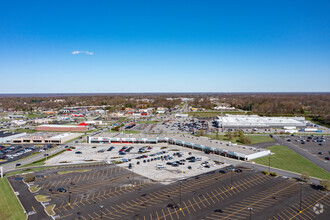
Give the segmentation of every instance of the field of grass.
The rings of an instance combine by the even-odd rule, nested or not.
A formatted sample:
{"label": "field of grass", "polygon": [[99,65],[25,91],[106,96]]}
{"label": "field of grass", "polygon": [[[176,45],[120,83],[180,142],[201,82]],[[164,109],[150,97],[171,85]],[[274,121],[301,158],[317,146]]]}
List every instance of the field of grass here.
{"label": "field of grass", "polygon": [[28,119],[31,118],[43,117],[47,115],[44,114],[28,114],[27,117]]}
{"label": "field of grass", "polygon": [[[206,111],[204,112],[186,112],[183,114],[188,114],[189,116],[200,117],[215,117],[221,115],[221,111]],[[227,112],[223,112],[223,114],[238,114],[238,115],[242,114],[242,115],[246,114],[245,112],[241,111],[225,111]]]}
{"label": "field of grass", "polygon": [[4,219],[19,220],[26,219],[26,214],[25,216],[24,211],[16,197],[9,184],[6,178],[0,178],[0,219]]}
{"label": "field of grass", "polygon": [[263,143],[268,142],[274,142],[274,140],[270,137],[267,135],[268,136],[260,135],[245,135],[251,140],[251,144]]}
{"label": "field of grass", "polygon": [[[285,146],[275,145],[268,148],[274,154],[270,156],[270,166],[273,167],[294,172],[299,173],[308,173],[310,176],[319,178],[324,179],[330,180],[330,173],[329,173],[316,165]],[[262,164],[268,166],[269,162],[269,156],[264,157],[253,160],[255,163]]]}
{"label": "field of grass", "polygon": [[23,132],[28,133],[33,133],[38,132],[36,130],[32,129],[15,129],[15,132],[21,133],[25,133]]}
{"label": "field of grass", "polygon": [[[251,140],[251,144],[254,144],[268,142],[273,142],[274,140],[268,136],[260,135],[245,135]],[[218,138],[216,138],[216,135],[205,135],[210,138],[218,140],[229,141],[229,139],[224,135],[218,135]],[[239,137],[234,137],[231,142],[233,143],[237,143],[242,144],[244,144],[239,141]]]}
{"label": "field of grass", "polygon": [[136,123],[141,124],[155,124],[161,122],[159,121],[139,121]]}
{"label": "field of grass", "polygon": [[70,173],[79,172],[87,172],[92,170],[89,169],[85,169],[87,170],[77,170],[63,171],[58,172],[59,175]]}

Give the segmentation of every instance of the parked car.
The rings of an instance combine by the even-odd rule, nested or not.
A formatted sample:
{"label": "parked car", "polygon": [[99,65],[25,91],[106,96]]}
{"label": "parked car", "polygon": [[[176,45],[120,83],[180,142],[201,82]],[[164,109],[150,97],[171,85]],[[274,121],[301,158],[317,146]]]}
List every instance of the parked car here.
{"label": "parked car", "polygon": [[74,153],[76,154],[82,154],[82,152],[81,151],[77,151],[77,152]]}
{"label": "parked car", "polygon": [[57,192],[64,192],[64,193],[68,191],[64,188],[57,188]]}

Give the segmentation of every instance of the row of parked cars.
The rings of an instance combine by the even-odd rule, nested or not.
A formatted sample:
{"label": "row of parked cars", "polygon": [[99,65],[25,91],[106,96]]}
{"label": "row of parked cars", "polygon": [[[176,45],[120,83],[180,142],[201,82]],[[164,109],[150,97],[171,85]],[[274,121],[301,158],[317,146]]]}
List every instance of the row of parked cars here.
{"label": "row of parked cars", "polygon": [[[11,147],[0,146],[0,158],[1,160],[10,159],[16,158],[22,156],[22,155],[33,151],[42,147],[43,146],[37,145],[33,145],[35,146],[30,146],[23,148],[23,146],[9,146]],[[48,146],[44,146],[39,152],[44,151],[53,147],[52,145],[46,145]]]}
{"label": "row of parked cars", "polygon": [[[301,143],[302,144],[306,144],[306,142],[312,142],[317,143],[321,146],[325,144],[323,143],[327,141],[326,140],[324,136],[322,135],[320,138],[319,136],[315,137],[312,135],[313,136],[309,136],[305,139],[301,136],[299,136],[296,140],[295,138],[295,142]],[[291,142],[291,139],[289,138],[286,139],[288,140],[286,141]]]}

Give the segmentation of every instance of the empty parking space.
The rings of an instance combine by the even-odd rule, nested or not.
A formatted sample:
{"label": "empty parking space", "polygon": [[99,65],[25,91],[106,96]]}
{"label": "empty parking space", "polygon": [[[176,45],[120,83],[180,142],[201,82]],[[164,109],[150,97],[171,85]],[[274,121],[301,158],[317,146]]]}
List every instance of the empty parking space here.
{"label": "empty parking space", "polygon": [[[167,184],[162,184],[137,174],[128,169],[117,165],[97,164],[82,165],[59,167],[37,172],[34,184],[42,188],[36,193],[31,193],[32,197],[38,194],[49,196],[50,200],[47,204],[55,204],[55,219],[102,219],[118,219],[218,219],[247,219],[251,215],[256,219],[321,219],[328,214],[329,199],[326,193],[307,184],[299,184],[297,181],[279,177],[273,177],[242,167],[235,172],[228,168],[214,170]],[[302,200],[300,209],[300,196]]]}

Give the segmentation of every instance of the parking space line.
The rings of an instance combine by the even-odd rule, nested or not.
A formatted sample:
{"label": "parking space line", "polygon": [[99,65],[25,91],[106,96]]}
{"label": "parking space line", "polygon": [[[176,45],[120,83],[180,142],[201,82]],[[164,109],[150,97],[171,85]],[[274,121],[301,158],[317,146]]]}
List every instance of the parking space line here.
{"label": "parking space line", "polygon": [[168,212],[171,218],[171,220],[173,220],[173,218],[169,209],[170,208],[166,208],[168,209]]}
{"label": "parking space line", "polygon": [[[193,204],[196,204],[201,211],[201,207],[200,207],[194,197],[193,199],[195,203]],[[205,206],[205,205],[204,204],[204,206]]]}
{"label": "parking space line", "polygon": [[189,214],[190,216],[190,212],[186,203],[183,201],[183,203]]}
{"label": "parking space line", "polygon": [[165,218],[163,219],[166,220],[166,218],[163,208],[162,210],[163,216],[161,216]]}

